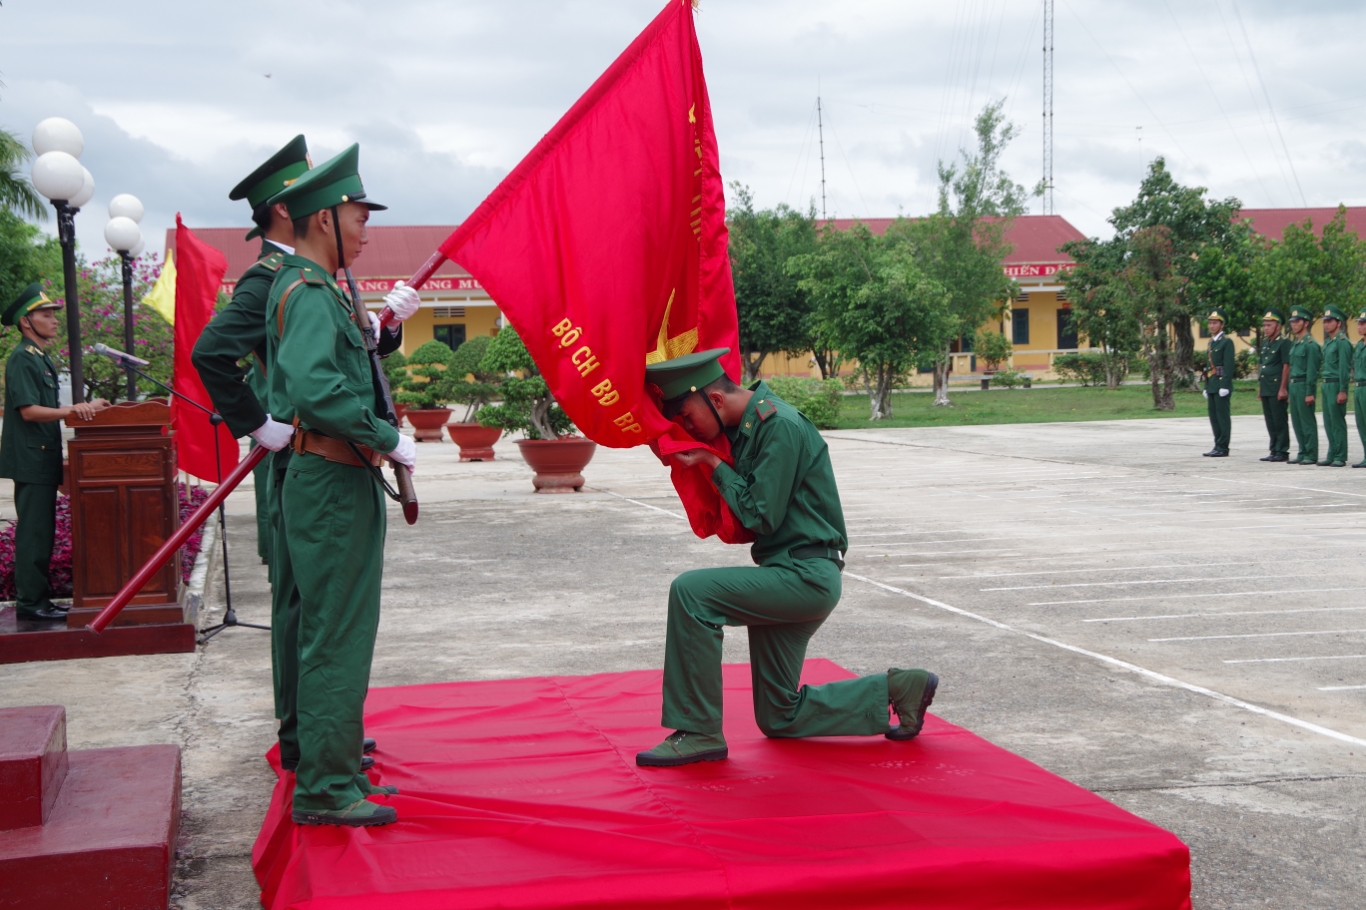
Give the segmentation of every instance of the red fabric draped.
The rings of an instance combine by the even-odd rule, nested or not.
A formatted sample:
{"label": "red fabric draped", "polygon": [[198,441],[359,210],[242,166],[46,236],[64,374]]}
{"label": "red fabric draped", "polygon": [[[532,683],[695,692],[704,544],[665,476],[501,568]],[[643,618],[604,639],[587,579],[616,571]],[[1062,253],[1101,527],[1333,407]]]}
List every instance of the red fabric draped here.
{"label": "red fabric draped", "polygon": [[[204,328],[214,315],[218,291],[228,264],[222,253],[199,240],[176,215],[176,270],[173,387],[178,393],[199,403],[212,412],[213,404],[191,360],[193,348]],[[220,482],[219,459],[224,475],[238,464],[238,444],[225,424],[212,427],[206,413],[174,396],[170,404],[171,424],[179,469],[209,482]]]}

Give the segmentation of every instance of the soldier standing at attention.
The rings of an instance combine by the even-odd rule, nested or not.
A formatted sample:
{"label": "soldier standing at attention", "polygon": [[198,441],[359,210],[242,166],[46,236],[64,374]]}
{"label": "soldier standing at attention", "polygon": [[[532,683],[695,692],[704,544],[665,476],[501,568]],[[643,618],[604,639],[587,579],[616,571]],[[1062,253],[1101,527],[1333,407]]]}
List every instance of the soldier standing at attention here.
{"label": "soldier standing at attention", "polygon": [[1297,456],[1287,464],[1311,465],[1318,464],[1318,432],[1315,402],[1321,356],[1320,347],[1309,331],[1312,321],[1312,313],[1306,308],[1297,306],[1292,308],[1290,316],[1290,327],[1296,338],[1290,349],[1291,364],[1290,371],[1289,401],[1291,417],[1298,448]]}
{"label": "soldier standing at attention", "polygon": [[279,485],[280,518],[274,557],[277,578],[292,576],[298,604],[297,762],[292,818],[298,824],[361,826],[389,824],[398,818],[394,808],[367,801],[369,794],[397,792],[394,788],[376,788],[360,770],[363,744],[362,716],[379,617],[386,515],[380,487],[372,473],[383,456],[412,467],[417,446],[376,413],[377,395],[364,337],[352,305],[332,276],[355,260],[367,242],[366,223],[372,211],[386,208],[367,199],[358,170],[359,147],[355,145],[304,175],[269,201],[284,205],[294,223],[296,251],[284,257],[268,298],[266,317],[269,407],[275,417],[296,427],[290,460]]}
{"label": "soldier standing at attention", "polygon": [[13,479],[16,513],[14,567],[17,619],[31,623],[64,622],[68,608],[56,606],[50,599],[49,568],[55,537],[55,512],[58,487],[63,481],[61,421],[72,413],[85,421],[110,405],[104,399],[68,406],[59,406],[57,369],[44,351],[60,334],[56,313],[64,304],[50,300],[36,283],[28,285],[0,316],[3,326],[18,326],[23,337],[6,360],[3,427],[0,431],[0,476]]}
{"label": "soldier standing at attention", "polygon": [[1259,394],[1270,443],[1269,455],[1259,460],[1267,462],[1285,462],[1289,460],[1288,390],[1291,342],[1281,335],[1283,316],[1278,309],[1268,308],[1263,318],[1262,333],[1264,338],[1259,357]]}
{"label": "soldier standing at attention", "polygon": [[[636,754],[637,765],[663,767],[726,759],[728,750],[722,731],[721,657],[724,625],[748,626],[755,717],[759,727],[769,737],[793,737],[882,734],[897,741],[918,735],[939,683],[936,675],[923,670],[890,669],[887,673],[815,686],[798,686],[808,642],[835,607],[840,597],[846,530],[827,446],[813,424],[791,405],[775,397],[762,381],[745,390],[728,378],[717,360],[730,351],[722,347],[646,366],[648,379],[662,389],[666,416],[679,418],[693,438],[708,442],[726,433],[736,462],[733,469],[710,452],[699,450],[672,455],[680,464],[710,464],[713,484],[739,521],[757,535],[750,553],[757,566],[695,570],[677,577],[670,588],[663,688],[662,726],[675,729],[658,747]],[[888,704],[899,714],[900,727],[889,727]]]}
{"label": "soldier standing at attention", "polygon": [[[270,498],[271,474],[284,470],[290,456],[286,448],[294,428],[271,418],[266,409],[266,305],[271,285],[286,255],[294,253],[294,228],[285,207],[266,202],[304,174],[311,167],[304,135],[298,135],[242,181],[229,194],[230,200],[248,200],[255,226],[245,239],[263,238],[258,260],[237,280],[231,302],[206,326],[195,346],[192,360],[217,411],[235,437],[250,435],[254,445],[262,445],[277,453],[261,462],[254,471],[258,546],[258,556],[270,563],[279,506]],[[276,579],[272,570],[272,659],[276,717],[281,721],[281,758],[287,765],[297,761],[298,747],[295,735],[295,690],[297,682],[297,598],[273,596],[276,589],[293,590],[293,578]],[[417,292],[401,287],[385,298],[400,322],[415,313],[419,302]],[[398,348],[402,329],[392,335],[386,328],[378,341],[382,355]],[[375,741],[366,739],[366,752],[375,750]]]}
{"label": "soldier standing at attention", "polygon": [[1328,444],[1325,460],[1316,462],[1320,466],[1345,467],[1347,462],[1346,406],[1348,397],[1347,389],[1352,367],[1352,347],[1343,330],[1345,316],[1337,306],[1328,305],[1323,316],[1325,339],[1322,351],[1323,415]]}
{"label": "soldier standing at attention", "polygon": [[1366,308],[1358,314],[1356,323],[1359,339],[1353,350],[1354,410],[1356,427],[1364,448],[1363,461],[1352,464],[1352,468],[1366,468]]}
{"label": "soldier standing at attention", "polygon": [[1203,455],[1207,457],[1228,457],[1231,429],[1230,404],[1236,367],[1233,340],[1224,334],[1225,314],[1223,309],[1210,310],[1207,320],[1211,337],[1207,351],[1206,387],[1203,394],[1207,400],[1207,410],[1214,437],[1214,448]]}

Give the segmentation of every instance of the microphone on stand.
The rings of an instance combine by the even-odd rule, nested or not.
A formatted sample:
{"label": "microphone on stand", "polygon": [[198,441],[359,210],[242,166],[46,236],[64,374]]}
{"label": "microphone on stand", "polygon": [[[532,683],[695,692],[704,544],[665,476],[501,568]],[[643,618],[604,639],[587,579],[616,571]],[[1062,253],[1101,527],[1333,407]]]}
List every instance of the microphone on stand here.
{"label": "microphone on stand", "polygon": [[94,353],[108,357],[116,362],[121,367],[144,367],[149,365],[149,361],[134,356],[110,347],[102,343],[96,343],[92,349]]}

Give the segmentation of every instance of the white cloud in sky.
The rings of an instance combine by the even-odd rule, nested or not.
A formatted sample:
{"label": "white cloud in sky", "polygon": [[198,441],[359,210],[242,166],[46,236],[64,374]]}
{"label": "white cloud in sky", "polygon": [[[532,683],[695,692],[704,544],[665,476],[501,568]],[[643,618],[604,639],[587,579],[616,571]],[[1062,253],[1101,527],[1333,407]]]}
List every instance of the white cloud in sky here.
{"label": "white cloud in sky", "polygon": [[[659,10],[662,0],[491,2],[487,0],[390,0],[383,4],[321,0],[248,0],[233,4],[135,0],[121,5],[80,0],[6,0],[0,14],[0,124],[26,136],[43,116],[64,115],[80,124],[99,191],[78,220],[84,248],[100,255],[107,199],[131,191],[148,206],[144,228],[154,249],[179,210],[191,225],[248,224],[248,211],[225,197],[236,182],[298,131],[308,135],[316,162],[359,140],[367,190],[392,206],[387,223],[453,223],[466,216]],[[1366,100],[1354,71],[1366,10],[1362,3],[1285,4],[1260,0],[1059,0],[1055,14],[1055,209],[1088,234],[1106,234],[1109,210],[1131,200],[1148,159],[1164,154],[1178,178],[1255,207],[1366,203],[1366,139],[1357,125]],[[972,116],[1000,96],[1021,133],[1004,158],[1008,171],[1027,186],[1041,176],[1041,1],[963,0],[949,4],[901,0],[703,0],[698,22],[726,178],[749,184],[761,206],[819,204],[820,176],[815,97],[822,94],[828,211],[839,216],[924,213],[936,199],[935,163],[971,141]]]}

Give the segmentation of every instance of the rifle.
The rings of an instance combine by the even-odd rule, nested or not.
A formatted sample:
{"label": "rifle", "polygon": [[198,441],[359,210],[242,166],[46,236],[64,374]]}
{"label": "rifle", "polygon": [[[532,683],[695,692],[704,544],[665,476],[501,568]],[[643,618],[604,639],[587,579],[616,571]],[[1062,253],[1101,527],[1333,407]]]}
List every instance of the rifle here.
{"label": "rifle", "polygon": [[[102,632],[150,579],[199,528],[238,485],[271,451],[258,445],[212,492],[209,496],[158,549],[87,627],[96,634]],[[373,336],[353,279],[348,268],[347,277],[363,336],[367,338],[372,367],[383,390],[383,400],[390,414],[384,416],[396,426],[392,401],[384,375],[378,364],[377,341]],[[417,501],[411,485],[411,472],[403,466],[394,464],[401,497],[411,497],[403,500],[405,518],[411,525],[417,518]],[[408,286],[418,290],[447,258],[437,250],[408,281]],[[386,306],[379,316],[382,328],[393,321],[393,312]]]}

